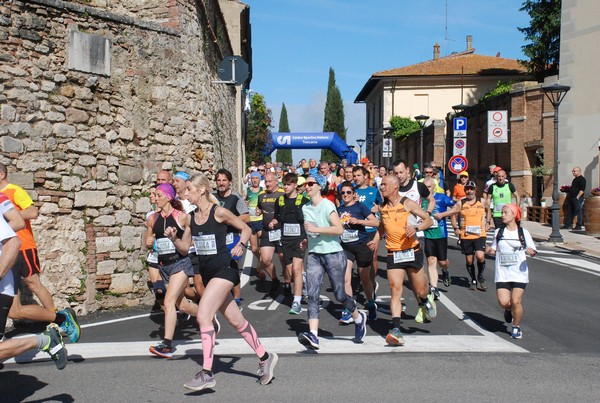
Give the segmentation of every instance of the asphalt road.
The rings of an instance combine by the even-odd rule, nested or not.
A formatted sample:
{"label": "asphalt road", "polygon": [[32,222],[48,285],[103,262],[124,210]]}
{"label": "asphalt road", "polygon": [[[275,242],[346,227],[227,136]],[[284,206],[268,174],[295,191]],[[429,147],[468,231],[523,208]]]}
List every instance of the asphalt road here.
{"label": "asphalt road", "polygon": [[327,281],[321,292],[325,302],[321,314],[320,338],[322,346],[318,353],[307,350],[296,341],[296,333],[307,330],[306,311],[297,316],[289,315],[290,298],[264,299],[269,283],[257,282],[252,275],[242,290],[244,314],[254,325],[266,348],[281,355],[273,382],[265,387],[256,382],[257,359],[236,332],[222,319],[223,330],[217,339],[215,366],[217,385],[214,390],[192,393],[181,386],[201,368],[202,355],[197,329],[193,320],[181,320],[176,335],[177,355],[171,360],[159,359],[148,354],[148,347],[161,339],[162,314],[143,307],[98,313],[84,318],[81,342],[69,346],[70,364],[61,372],[42,355],[26,355],[5,363],[0,372],[1,402],[24,401],[122,401],[175,402],[197,397],[221,401],[230,398],[240,401],[356,401],[364,399],[379,401],[497,401],[509,399],[525,401],[598,401],[600,390],[598,379],[600,363],[600,315],[597,308],[600,304],[600,263],[552,249],[541,249],[537,257],[529,260],[531,278],[524,297],[523,340],[513,340],[509,338],[510,325],[505,323],[493,290],[493,259],[487,262],[488,292],[469,291],[463,259],[451,239],[449,253],[453,283],[447,290],[440,282],[442,297],[438,304],[438,317],[429,323],[418,324],[413,320],[417,307],[411,292],[405,289],[407,309],[402,324],[406,340],[405,347],[387,347],[384,338],[392,323],[385,307],[389,290],[385,278],[384,264],[380,264],[379,320],[368,324],[368,334],[363,344],[352,343],[353,326],[338,326],[340,305],[328,301]]}

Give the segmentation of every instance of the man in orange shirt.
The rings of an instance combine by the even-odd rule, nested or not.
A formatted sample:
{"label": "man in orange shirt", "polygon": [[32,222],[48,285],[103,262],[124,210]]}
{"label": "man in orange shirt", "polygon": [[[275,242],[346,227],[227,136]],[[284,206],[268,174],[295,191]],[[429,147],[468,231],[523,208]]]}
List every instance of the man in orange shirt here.
{"label": "man in orange shirt", "polygon": [[21,241],[20,251],[12,267],[16,285],[21,277],[27,286],[38,298],[44,309],[34,306],[23,306],[20,302],[20,294],[14,300],[8,316],[14,319],[28,319],[36,321],[45,321],[57,323],[69,336],[71,342],[78,342],[80,335],[80,329],[75,312],[70,306],[64,310],[57,312],[51,295],[41,282],[39,275],[41,271],[37,249],[32,230],[30,220],[38,218],[38,210],[34,205],[31,198],[24,189],[17,185],[9,183],[7,167],[0,162],[0,192],[9,198],[25,221],[26,227],[18,231],[17,235]]}
{"label": "man in orange shirt", "polygon": [[455,202],[460,200],[466,197],[466,193],[464,187],[464,186],[467,182],[469,179],[469,173],[466,171],[464,171],[460,173],[459,178],[459,183],[456,184],[453,190],[453,192],[452,197]]}

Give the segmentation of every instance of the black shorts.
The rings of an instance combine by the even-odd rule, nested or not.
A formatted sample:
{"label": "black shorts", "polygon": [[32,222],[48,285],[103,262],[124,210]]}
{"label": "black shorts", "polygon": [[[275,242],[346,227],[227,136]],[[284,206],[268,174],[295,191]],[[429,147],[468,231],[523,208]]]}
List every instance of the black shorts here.
{"label": "black shorts", "polygon": [[250,221],[248,224],[252,231],[253,236],[263,229],[263,222],[261,221]]}
{"label": "black shorts", "polygon": [[370,267],[373,262],[373,251],[368,247],[366,243],[352,242],[350,243],[341,243],[343,249],[344,249],[347,259],[352,262],[356,261],[358,267]]}
{"label": "black shorts", "polygon": [[283,261],[286,266],[292,263],[294,258],[304,259],[305,251],[300,249],[300,243],[306,238],[299,237],[292,239],[283,239],[281,243],[281,250],[283,254]]}
{"label": "black shorts", "polygon": [[461,251],[463,255],[474,255],[476,251],[485,251],[486,241],[486,237],[481,237],[474,239],[462,239],[460,242],[461,247]]}
{"label": "black shorts", "polygon": [[36,248],[31,248],[33,249],[20,250],[18,254],[12,267],[12,270],[15,277],[15,282],[17,282],[19,278],[27,278],[35,274],[41,273],[40,263],[39,262],[38,253]]}
{"label": "black shorts", "polygon": [[265,247],[274,247],[277,253],[281,252],[281,245],[280,241],[275,241],[273,242],[269,241],[268,235],[268,231],[262,231],[262,235],[259,239],[259,246],[260,248]]}
{"label": "black shorts", "polygon": [[218,253],[220,254],[210,256],[198,255],[198,265],[194,267],[194,274],[202,276],[202,284],[206,287],[210,280],[214,278],[219,278],[227,280],[231,282],[233,286],[234,286],[240,283],[240,275],[238,270],[230,267],[230,263],[231,259],[228,253]]}
{"label": "black shorts", "polygon": [[171,276],[178,273],[183,271],[188,277],[193,276],[194,272],[190,259],[187,256],[168,264],[161,264],[159,267],[159,271],[162,278],[165,284],[168,284]]}
{"label": "black shorts", "polygon": [[415,249],[414,248],[415,259],[414,261],[397,263],[394,263],[393,253],[389,251],[388,252],[386,263],[387,263],[387,270],[394,269],[420,269],[423,267],[424,257],[423,253],[420,247]]}
{"label": "black shorts", "polygon": [[444,237],[444,238],[433,239],[425,238],[425,257],[436,257],[440,261],[447,261],[447,256],[448,238]]}
{"label": "black shorts", "polygon": [[527,284],[528,283],[514,282],[497,282],[496,285],[496,289],[506,289],[510,291],[515,288],[525,289]]}

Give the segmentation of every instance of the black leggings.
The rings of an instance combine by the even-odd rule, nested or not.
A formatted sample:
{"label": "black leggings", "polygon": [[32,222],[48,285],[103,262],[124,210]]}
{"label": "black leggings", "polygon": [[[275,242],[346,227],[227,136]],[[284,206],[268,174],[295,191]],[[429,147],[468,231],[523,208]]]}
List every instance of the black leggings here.
{"label": "black leggings", "polygon": [[12,305],[13,299],[15,297],[2,294],[0,294],[0,341],[4,337],[8,315],[10,309]]}

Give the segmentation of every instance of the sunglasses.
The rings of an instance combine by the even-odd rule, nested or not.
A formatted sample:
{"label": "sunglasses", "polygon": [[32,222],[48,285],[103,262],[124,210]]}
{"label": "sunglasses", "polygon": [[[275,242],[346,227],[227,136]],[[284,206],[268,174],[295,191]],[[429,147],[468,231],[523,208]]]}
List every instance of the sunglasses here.
{"label": "sunglasses", "polygon": [[265,169],[260,169],[257,171],[261,172],[265,172]]}
{"label": "sunglasses", "polygon": [[352,191],[340,191],[340,194],[343,195],[351,195],[355,193]]}
{"label": "sunglasses", "polygon": [[311,187],[316,184],[318,183],[316,182],[305,182],[305,186],[307,187]]}
{"label": "sunglasses", "polygon": [[433,171],[424,171],[425,174],[433,174]]}
{"label": "sunglasses", "polygon": [[465,188],[465,191],[475,191],[475,189],[473,188]]}

